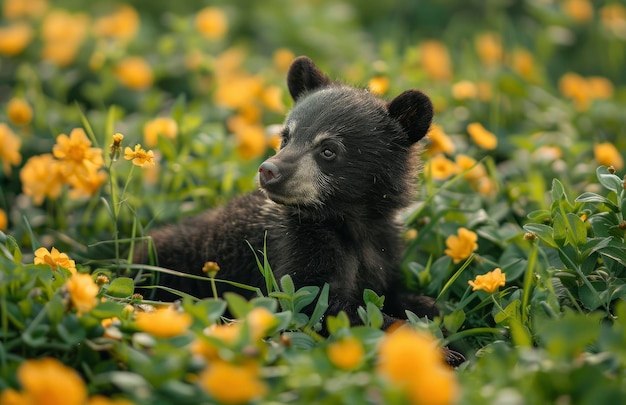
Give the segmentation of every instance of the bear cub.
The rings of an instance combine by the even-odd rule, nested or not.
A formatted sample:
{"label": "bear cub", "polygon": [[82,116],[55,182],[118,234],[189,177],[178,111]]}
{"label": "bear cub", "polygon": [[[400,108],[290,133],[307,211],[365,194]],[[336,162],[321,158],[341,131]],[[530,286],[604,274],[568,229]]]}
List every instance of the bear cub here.
{"label": "bear cub", "polygon": [[[406,308],[421,316],[433,316],[437,312],[430,299],[407,293],[402,285],[400,266],[403,253],[402,226],[397,220],[398,212],[411,203],[419,161],[419,141],[425,136],[431,124],[433,109],[429,98],[420,91],[409,89],[387,103],[368,91],[331,81],[308,57],[299,57],[291,64],[286,82],[295,104],[284,122],[280,151],[260,165],[258,175],[259,191],[234,199],[227,205],[187,219],[180,224],[167,226],[150,233],[157,250],[159,266],[202,276],[202,266],[210,260],[221,267],[217,277],[265,289],[265,283],[258,268],[251,246],[258,252],[266,246],[267,259],[277,279],[289,273],[297,287],[330,284],[328,315],[345,311],[353,324],[361,323],[356,309],[363,304],[363,290],[368,288],[384,296],[384,328],[404,317]],[[159,284],[202,298],[212,296],[208,283],[161,273]],[[233,291],[246,296],[249,292],[218,282],[218,292]],[[164,291],[157,290],[155,299],[177,298]]]}

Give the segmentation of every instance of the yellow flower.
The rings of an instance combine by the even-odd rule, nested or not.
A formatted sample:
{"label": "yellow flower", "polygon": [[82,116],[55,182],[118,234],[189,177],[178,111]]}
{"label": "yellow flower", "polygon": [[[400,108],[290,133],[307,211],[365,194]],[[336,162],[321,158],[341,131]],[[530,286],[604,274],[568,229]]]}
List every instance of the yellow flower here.
{"label": "yellow flower", "polygon": [[454,403],[459,393],[459,387],[454,371],[445,364],[442,352],[433,337],[423,332],[418,332],[407,327],[401,327],[383,338],[378,349],[378,364],[375,370],[393,384],[403,390],[412,404],[427,405],[446,405]]}
{"label": "yellow flower", "polygon": [[512,61],[511,60],[513,70],[520,76],[528,81],[533,82],[537,81],[537,73],[536,64],[533,57],[532,53],[527,50],[523,49],[516,49],[513,53],[511,57]]}
{"label": "yellow flower", "polygon": [[234,322],[233,323],[223,324],[216,324],[209,327],[204,331],[206,335],[211,337],[216,338],[228,345],[232,344],[238,340],[241,336],[242,324]]}
{"label": "yellow flower", "polygon": [[622,39],[626,38],[626,7],[616,2],[614,2],[603,6],[600,10],[601,23],[614,35]]}
{"label": "yellow flower", "polygon": [[33,114],[32,108],[28,102],[23,99],[19,98],[12,98],[9,102],[7,106],[7,115],[10,121],[17,125],[24,125],[29,124],[32,118]]}
{"label": "yellow flower", "polygon": [[438,154],[430,159],[426,167],[427,172],[433,179],[438,180],[444,180],[458,173],[458,168],[456,164],[441,154]]}
{"label": "yellow flower", "polygon": [[115,39],[126,42],[133,38],[136,34],[139,28],[140,20],[138,13],[134,8],[128,5],[118,5],[114,13],[106,15],[95,20],[93,29],[96,36],[102,38],[108,38]]}
{"label": "yellow flower", "polygon": [[452,258],[455,264],[456,263],[468,258],[474,251],[478,249],[477,238],[477,234],[463,227],[458,229],[457,235],[450,235],[446,240],[447,249],[443,252]]}
{"label": "yellow flower", "polygon": [[421,57],[420,58],[422,67],[429,78],[433,80],[444,81],[451,79],[452,75],[452,71],[450,57],[447,49],[443,43],[435,40],[429,40],[421,43],[420,48]]}
{"label": "yellow flower", "polygon": [[0,27],[0,54],[11,56],[17,55],[27,47],[34,35],[32,27],[26,23],[18,22],[4,27]]}
{"label": "yellow flower", "polygon": [[452,95],[455,99],[459,100],[470,99],[474,99],[477,97],[478,91],[476,84],[470,81],[466,80],[461,81],[456,83],[452,86]]}
{"label": "yellow flower", "polygon": [[608,166],[613,166],[617,170],[621,170],[624,166],[624,161],[622,156],[615,146],[609,142],[605,142],[603,143],[598,143],[594,145],[594,157],[597,162],[601,165]]}
{"label": "yellow flower", "polygon": [[228,21],[225,14],[221,9],[214,7],[206,7],[198,12],[195,18],[195,27],[205,37],[212,40],[219,40],[223,38],[228,29]]}
{"label": "yellow flower", "polygon": [[76,44],[80,44],[84,39],[88,31],[89,25],[89,18],[87,14],[83,13],[78,13],[73,15],[63,10],[58,9],[52,11],[47,15],[42,23],[41,32],[42,40],[50,42],[59,42]]}
{"label": "yellow flower", "polygon": [[465,173],[464,177],[471,181],[477,181],[482,178],[486,177],[487,173],[483,164],[477,164],[477,161],[471,157],[463,154],[460,154],[455,157],[455,161],[460,171],[464,171],[469,169],[469,171]]}
{"label": "yellow flower", "polygon": [[56,64],[60,66],[66,66],[73,62],[78,51],[87,34],[89,26],[89,17],[83,13],[78,13],[74,15],[62,10],[55,10],[46,15],[42,23],[41,34],[43,40],[42,59]]}
{"label": "yellow flower", "polygon": [[346,370],[353,370],[359,366],[362,362],[365,354],[363,346],[358,338],[352,337],[347,337],[328,345],[327,350],[327,354],[331,362],[337,367]]}
{"label": "yellow flower", "polygon": [[263,80],[259,77],[240,74],[234,75],[228,75],[219,79],[216,88],[214,98],[216,103],[225,107],[233,109],[241,108],[248,105],[255,100],[261,95],[263,87]]}
{"label": "yellow flower", "polygon": [[152,147],[157,145],[158,136],[163,136],[174,140],[178,134],[178,126],[176,121],[169,117],[159,117],[147,122],[144,126],[143,130],[144,142],[147,147]]}
{"label": "yellow flower", "polygon": [[180,335],[186,332],[192,321],[190,314],[178,312],[174,309],[169,307],[164,308],[160,308],[152,312],[141,312],[136,314],[136,324],[138,328],[144,332],[151,334],[157,337],[168,338]]}
{"label": "yellow flower", "polygon": [[612,83],[609,79],[603,77],[597,76],[587,77],[587,85],[590,96],[595,99],[608,99],[612,97],[614,93],[614,87]]}
{"label": "yellow flower", "polygon": [[53,147],[53,156],[60,160],[61,168],[63,172],[66,176],[75,175],[85,177],[89,177],[90,171],[99,168],[104,165],[102,149],[98,148],[92,148],[90,141],[82,128],[74,128],[68,137],[66,134],[60,134],[57,138],[57,142]]}
{"label": "yellow flower", "polygon": [[586,78],[571,72],[564,75],[559,81],[559,88],[563,95],[574,100],[576,105],[579,110],[586,110],[589,106],[592,100],[597,99],[603,99],[612,98],[614,91],[613,84],[606,78],[597,76]]}
{"label": "yellow flower", "polygon": [[66,282],[66,286],[70,294],[70,298],[74,308],[77,309],[79,316],[84,313],[88,312],[96,306],[97,302],[97,295],[100,288],[94,281],[90,274],[74,273]]}
{"label": "yellow flower", "polygon": [[25,360],[20,366],[17,371],[17,377],[21,385],[24,396],[30,404],[49,404],[82,405],[87,399],[87,390],[83,381],[74,369],[66,366],[56,359],[52,358],[43,358]]}
{"label": "yellow flower", "polygon": [[500,35],[494,33],[486,33],[478,36],[476,39],[476,48],[482,63],[486,66],[493,66],[499,64],[502,60],[503,56],[503,52]]}
{"label": "yellow flower", "polygon": [[266,151],[267,145],[267,141],[264,130],[260,125],[242,125],[234,134],[237,141],[237,146],[236,146],[239,156],[246,160],[254,159],[261,156]]}
{"label": "yellow flower", "polygon": [[122,152],[122,148],[121,143],[124,139],[124,135],[120,133],[115,133],[112,138],[113,142],[110,146],[109,149],[109,155],[112,161],[115,162],[121,153]]}
{"label": "yellow flower", "polygon": [[494,270],[483,275],[479,275],[473,280],[469,280],[468,284],[472,287],[473,291],[482,290],[491,293],[495,292],[499,287],[505,286],[506,280],[506,274],[502,272],[500,268],[495,268]]}
{"label": "yellow flower", "polygon": [[48,2],[45,0],[5,0],[3,4],[2,11],[3,16],[7,19],[15,19],[21,17],[37,17],[42,15],[48,9]]}
{"label": "yellow flower", "polygon": [[0,393],[0,404],[5,405],[23,405],[28,404],[32,400],[25,394],[17,391],[11,388],[7,388]]}
{"label": "yellow flower", "polygon": [[124,159],[128,160],[132,160],[132,163],[137,166],[142,167],[148,164],[153,165],[155,164],[154,159],[154,154],[152,150],[147,151],[141,148],[141,144],[136,144],[134,150],[129,147],[125,147]]}
{"label": "yellow flower", "polygon": [[494,134],[487,130],[479,123],[470,123],[467,127],[467,131],[474,142],[479,146],[485,149],[491,150],[496,148],[498,142],[497,138]]}
{"label": "yellow flower", "polygon": [[430,155],[434,155],[440,153],[453,154],[455,151],[455,147],[452,141],[440,125],[436,124],[432,124],[430,129],[427,135],[430,142],[427,150]]}
{"label": "yellow flower", "polygon": [[45,197],[53,199],[58,198],[61,193],[64,179],[61,172],[61,168],[59,165],[59,161],[55,160],[51,154],[45,154],[31,157],[20,171],[20,179],[22,183],[22,188],[24,193],[32,198],[35,205],[41,205]]}
{"label": "yellow flower", "polygon": [[593,6],[589,0],[565,0],[561,5],[561,7],[565,13],[571,17],[574,20],[578,22],[587,22],[592,19],[594,14],[594,10]]}
{"label": "yellow flower", "polygon": [[[235,344],[238,340],[242,338],[242,324],[233,322],[228,324],[214,324],[204,330],[204,334],[207,336],[218,340],[228,347],[230,347]],[[191,347],[192,353],[199,355],[210,361],[218,359],[219,346],[215,343],[207,339],[196,339]]]}
{"label": "yellow flower", "polygon": [[0,231],[6,231],[8,226],[8,218],[6,213],[5,210],[1,209],[0,210]]}
{"label": "yellow flower", "polygon": [[108,178],[107,173],[92,165],[88,165],[88,170],[80,176],[76,175],[70,175],[66,180],[71,186],[69,193],[70,198],[76,199],[86,197],[90,197],[96,194],[96,193]]}
{"label": "yellow flower", "polygon": [[586,90],[586,82],[580,75],[573,73],[566,73],[559,81],[559,88],[562,94],[567,97],[572,98],[575,102],[580,110],[586,109],[590,103],[590,98]]}
{"label": "yellow flower", "polygon": [[76,272],[75,261],[70,259],[67,254],[59,252],[56,248],[52,247],[51,252],[42,246],[35,251],[34,264],[48,264],[52,269],[56,271],[60,267],[64,268],[68,270],[73,274],[77,273]]}
{"label": "yellow flower", "polygon": [[4,123],[0,123],[0,159],[2,162],[2,167],[4,172],[7,176],[11,174],[11,166],[20,164],[22,159],[21,155],[19,151],[21,147],[21,139],[15,135],[9,126]]}
{"label": "yellow flower", "polygon": [[245,316],[250,329],[251,337],[254,340],[259,340],[266,336],[268,332],[278,324],[279,320],[267,308],[261,307],[257,307],[252,310]]}
{"label": "yellow flower", "polygon": [[282,94],[282,89],[277,86],[269,86],[262,91],[261,98],[264,106],[271,111],[279,113],[283,113],[285,110],[285,106],[283,102]]}
{"label": "yellow flower", "polygon": [[370,91],[374,94],[379,95],[384,95],[387,91],[389,87],[390,82],[388,77],[382,76],[378,76],[370,79],[368,83],[368,87]]}
{"label": "yellow flower", "polygon": [[295,58],[294,53],[288,49],[282,48],[275,51],[273,55],[273,62],[275,67],[281,72],[286,72]]}
{"label": "yellow flower", "polygon": [[228,404],[246,404],[265,395],[267,391],[267,387],[263,381],[259,379],[259,372],[258,365],[251,363],[240,365],[231,364],[223,361],[213,361],[199,376],[199,385],[216,400],[221,403]]}
{"label": "yellow flower", "polygon": [[225,77],[232,76],[241,66],[246,57],[244,50],[240,48],[232,47],[217,55],[213,61],[213,69],[219,81],[220,80]]}
{"label": "yellow flower", "polygon": [[152,70],[149,64],[143,58],[136,56],[130,56],[120,61],[116,66],[114,72],[116,77],[122,85],[135,90],[143,90],[149,88],[152,84],[154,79]]}

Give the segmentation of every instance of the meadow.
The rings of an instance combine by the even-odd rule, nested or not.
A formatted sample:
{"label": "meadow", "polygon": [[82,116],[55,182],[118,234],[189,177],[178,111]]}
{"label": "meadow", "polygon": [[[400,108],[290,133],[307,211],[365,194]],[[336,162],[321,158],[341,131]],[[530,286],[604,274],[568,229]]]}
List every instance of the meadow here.
{"label": "meadow", "polygon": [[[307,0],[144,2],[3,0],[0,33],[0,404],[357,404],[578,404],[623,403],[626,399],[626,113],[626,3],[622,0],[446,0],[378,2]],[[233,197],[255,189],[258,165],[278,148],[280,124],[292,104],[284,81],[289,64],[297,55],[308,55],[330,76],[390,99],[408,88],[419,88],[432,98],[436,115],[424,149],[414,205],[404,213],[406,252],[401,271],[408,287],[434,298],[442,314],[432,321],[407,312],[408,324],[391,331],[380,331],[385,298],[364,290],[360,326],[350,326],[345,314],[323,317],[329,288],[295,287],[290,277],[274,280],[258,246],[259,270],[266,274],[269,293],[248,301],[235,294],[201,299],[183,294],[178,302],[165,306],[135,292],[137,270],[172,271],[131,262],[133,252],[151,229],[226,203]],[[455,370],[445,364],[438,348],[446,346],[463,353],[468,360]],[[200,263],[208,279],[220,283],[219,263]],[[310,317],[301,311],[308,304],[316,308]],[[330,336],[319,334],[323,321]]]}

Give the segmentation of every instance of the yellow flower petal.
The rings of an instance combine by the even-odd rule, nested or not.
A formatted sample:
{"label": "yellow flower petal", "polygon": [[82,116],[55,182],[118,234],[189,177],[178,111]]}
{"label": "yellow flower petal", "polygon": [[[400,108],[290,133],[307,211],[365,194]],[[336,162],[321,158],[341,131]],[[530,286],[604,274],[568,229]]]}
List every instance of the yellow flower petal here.
{"label": "yellow flower petal", "polygon": [[479,275],[473,280],[468,281],[468,284],[472,287],[473,291],[482,290],[491,293],[495,292],[499,287],[505,286],[506,282],[506,274],[502,272],[500,268],[493,269],[494,270],[483,275]]}
{"label": "yellow flower petal", "polygon": [[479,146],[485,149],[491,150],[497,148],[497,137],[492,133],[486,129],[479,123],[472,123],[467,126],[467,131],[474,142]]}
{"label": "yellow flower petal", "polygon": [[443,252],[452,258],[455,264],[468,258],[474,251],[478,249],[477,238],[477,234],[465,228],[460,228],[457,233],[457,235],[450,235],[446,240],[447,249]]}

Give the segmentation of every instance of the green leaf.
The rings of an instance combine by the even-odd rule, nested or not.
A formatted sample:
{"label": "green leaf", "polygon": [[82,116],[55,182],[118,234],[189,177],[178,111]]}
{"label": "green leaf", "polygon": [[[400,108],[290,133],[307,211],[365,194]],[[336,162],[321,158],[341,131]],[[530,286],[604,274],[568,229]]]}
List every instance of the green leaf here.
{"label": "green leaf", "polygon": [[132,278],[124,277],[118,277],[113,280],[110,284],[106,290],[106,294],[113,297],[120,298],[124,298],[132,296],[134,292],[134,282]]}
{"label": "green leaf", "polygon": [[295,289],[295,287],[292,279],[290,275],[286,273],[280,280],[281,287],[283,292],[291,296],[294,295]]}
{"label": "green leaf", "polygon": [[41,346],[49,342],[48,334],[50,330],[50,326],[46,324],[39,324],[34,327],[29,327],[22,335],[22,339],[26,345],[36,348]]}
{"label": "green leaf", "polygon": [[577,215],[572,213],[568,213],[567,218],[569,225],[569,230],[568,234],[570,237],[570,241],[574,246],[581,247],[585,245],[587,241],[587,233],[585,225],[581,218]]}
{"label": "green leaf", "polygon": [[90,315],[91,315],[99,319],[102,319],[116,317],[121,317],[125,306],[113,301],[101,301],[90,311]]}
{"label": "green leaf", "polygon": [[551,192],[552,200],[556,202],[563,200],[567,201],[567,197],[562,183],[557,179],[553,179]]}
{"label": "green leaf", "polygon": [[214,322],[218,320],[224,313],[228,304],[224,300],[211,298],[213,299],[209,299],[201,301],[197,304],[204,308],[206,316],[209,322]]}
{"label": "green leaf", "polygon": [[553,235],[553,228],[547,225],[539,224],[527,224],[522,227],[527,232],[531,232],[535,234],[541,240],[548,245],[556,249],[558,246],[555,241]]}
{"label": "green leaf", "polygon": [[[329,284],[325,283],[319,296],[315,307],[307,325],[309,327],[314,326],[324,315],[328,307],[329,288]],[[329,330],[330,332],[330,325]]]}
{"label": "green leaf", "polygon": [[615,212],[619,212],[620,208],[614,203],[606,197],[593,193],[589,192],[585,192],[575,199],[576,202],[587,203],[594,203],[605,204],[611,211]]}
{"label": "green leaf", "polygon": [[377,305],[372,302],[367,302],[366,307],[368,322],[369,326],[373,327],[378,329],[382,327],[383,323],[383,316],[381,311]]}
{"label": "green leaf", "polygon": [[[595,214],[591,216],[588,220],[591,226],[594,236],[599,237],[604,237],[617,236],[619,235],[612,235],[612,231],[618,227],[619,221],[618,215],[614,213],[604,212],[603,213]],[[620,236],[618,237],[623,237],[623,232]]]}
{"label": "green leaf", "polygon": [[277,304],[276,300],[268,297],[255,297],[249,301],[249,304],[254,308],[261,307],[265,308],[271,312],[276,312],[277,308]]}
{"label": "green leaf", "polygon": [[466,317],[465,313],[462,309],[458,309],[443,317],[443,323],[447,331],[454,333],[458,331],[465,321]]}
{"label": "green leaf", "polygon": [[315,340],[310,336],[302,332],[286,332],[282,335],[287,338],[291,345],[291,347],[301,350],[310,350],[314,348],[317,344]]}
{"label": "green leaf", "polygon": [[601,166],[596,169],[596,174],[599,181],[604,187],[619,194],[624,188],[624,184],[622,180],[616,175],[609,172],[605,166]]}
{"label": "green leaf", "polygon": [[382,309],[384,304],[385,298],[384,296],[380,296],[374,292],[375,291],[369,289],[365,289],[363,295],[363,299],[366,304],[370,302],[374,304],[380,309]]}
{"label": "green leaf", "polygon": [[560,213],[557,213],[554,218],[553,231],[553,236],[554,240],[558,246],[563,246],[567,238],[567,226],[565,220]]}
{"label": "green leaf", "polygon": [[542,222],[551,218],[551,212],[548,210],[538,210],[530,212],[527,216],[527,218],[534,222]]}
{"label": "green leaf", "polygon": [[518,299],[513,301],[502,311],[497,312],[494,316],[494,321],[498,324],[505,322],[509,322],[512,319],[520,318],[521,301]]}
{"label": "green leaf", "polygon": [[308,286],[300,288],[294,295],[293,300],[294,311],[299,312],[314,301],[318,294],[320,289],[316,286]]}
{"label": "green leaf", "polygon": [[77,316],[73,314],[71,314],[65,317],[64,317],[61,323],[57,324],[56,329],[59,336],[64,342],[69,344],[73,346],[83,342],[86,336],[86,332],[82,325],[81,325]]}
{"label": "green leaf", "polygon": [[603,256],[606,256],[616,261],[622,265],[622,266],[626,267],[626,247],[617,245],[610,242],[609,246],[604,247],[599,253]]}
{"label": "green leaf", "polygon": [[603,313],[579,314],[567,310],[565,314],[562,318],[556,319],[550,319],[538,318],[535,322],[535,330],[543,347],[544,347],[554,356],[561,359],[573,359],[578,357],[581,353],[585,351],[586,346],[593,342],[598,336],[601,330],[600,323],[603,316]]}
{"label": "green leaf", "polygon": [[581,255],[582,259],[585,259],[595,252],[601,250],[607,246],[608,246],[613,237],[602,237],[600,238],[595,238],[589,239],[585,245],[582,248],[583,251]]}
{"label": "green leaf", "polygon": [[331,335],[343,328],[350,328],[350,323],[349,319],[347,315],[344,311],[340,311],[336,316],[329,316],[326,318],[327,326],[328,331]]}
{"label": "green leaf", "polygon": [[579,297],[584,306],[591,311],[595,310],[605,304],[606,292],[606,284],[603,282],[599,282],[595,283],[590,283],[594,290],[593,292],[588,284],[584,284],[579,287],[578,292]]}
{"label": "green leaf", "polygon": [[252,309],[252,305],[241,296],[235,293],[229,292],[224,293],[224,298],[226,301],[231,312],[235,317],[240,319],[245,317],[246,314]]}

